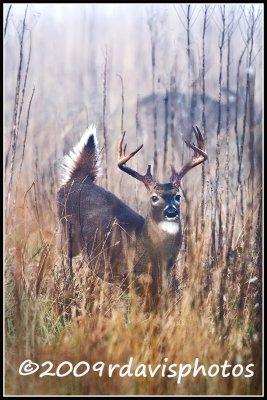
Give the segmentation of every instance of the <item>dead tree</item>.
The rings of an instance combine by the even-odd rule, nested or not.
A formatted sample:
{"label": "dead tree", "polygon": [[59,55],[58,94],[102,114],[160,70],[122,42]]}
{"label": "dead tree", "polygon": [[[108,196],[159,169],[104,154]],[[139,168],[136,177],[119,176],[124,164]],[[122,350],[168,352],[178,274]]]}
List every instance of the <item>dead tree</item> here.
{"label": "dead tree", "polygon": [[147,20],[150,32],[151,46],[151,54],[152,76],[152,84],[153,106],[153,127],[154,147],[153,164],[154,174],[157,175],[158,165],[158,160],[157,137],[157,99],[155,87],[156,81],[156,51],[157,33],[156,18],[156,14],[154,14]]}

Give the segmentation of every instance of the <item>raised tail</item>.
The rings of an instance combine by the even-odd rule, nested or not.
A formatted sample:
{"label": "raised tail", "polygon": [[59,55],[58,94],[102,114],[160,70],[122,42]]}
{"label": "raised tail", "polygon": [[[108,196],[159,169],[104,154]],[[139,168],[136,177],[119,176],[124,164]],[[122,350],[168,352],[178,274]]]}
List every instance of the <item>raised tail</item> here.
{"label": "raised tail", "polygon": [[80,176],[89,177],[93,182],[96,178],[99,170],[99,155],[98,144],[96,134],[96,130],[95,126],[91,125],[84,133],[77,145],[71,150],[69,154],[65,156],[62,164],[63,170],[63,174],[61,182],[61,186],[65,184],[76,177]]}

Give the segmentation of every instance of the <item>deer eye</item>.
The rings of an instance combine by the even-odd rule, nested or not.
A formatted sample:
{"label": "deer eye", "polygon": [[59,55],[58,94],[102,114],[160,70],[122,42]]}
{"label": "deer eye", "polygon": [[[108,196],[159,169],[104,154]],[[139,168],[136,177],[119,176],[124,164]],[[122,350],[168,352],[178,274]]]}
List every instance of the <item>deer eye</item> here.
{"label": "deer eye", "polygon": [[180,202],[180,197],[182,197],[178,194],[177,193],[174,197],[174,199],[176,202]]}
{"label": "deer eye", "polygon": [[155,195],[154,194],[151,198],[152,203],[154,203],[154,204],[158,202],[159,201],[159,197]]}

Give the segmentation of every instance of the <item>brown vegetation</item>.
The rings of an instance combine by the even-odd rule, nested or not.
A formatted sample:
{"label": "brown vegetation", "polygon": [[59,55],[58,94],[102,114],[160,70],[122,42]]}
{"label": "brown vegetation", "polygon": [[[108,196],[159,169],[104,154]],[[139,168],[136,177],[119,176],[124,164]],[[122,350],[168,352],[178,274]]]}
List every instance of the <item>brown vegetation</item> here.
{"label": "brown vegetation", "polygon": [[[6,365],[5,380],[6,394],[84,394],[261,394],[262,301],[261,296],[262,263],[261,98],[262,77],[261,50],[261,6],[175,6],[155,5],[153,10],[140,5],[116,5],[112,15],[108,5],[55,5],[55,17],[44,7],[40,15],[33,9],[14,5],[5,9],[5,148],[6,152],[5,197],[5,357]],[[188,173],[183,189],[182,210],[185,240],[177,261],[177,277],[180,286],[175,295],[166,288],[156,311],[147,314],[140,299],[133,291],[125,292],[96,278],[87,267],[86,260],[79,256],[73,259],[73,283],[67,285],[65,257],[56,250],[58,223],[56,216],[55,197],[58,186],[58,159],[73,146],[90,122],[99,122],[99,137],[105,157],[102,162],[104,173],[98,180],[100,185],[106,186],[134,209],[145,213],[146,192],[118,170],[114,156],[116,144],[123,130],[127,130],[129,147],[134,148],[144,142],[145,153],[138,155],[138,171],[154,158],[159,180],[164,181],[169,174],[171,161],[180,166],[189,155],[178,132],[187,135],[193,125],[202,123],[209,159],[204,169]],[[175,380],[159,376],[152,378],[87,375],[81,378],[70,376],[63,378],[18,375],[19,364],[26,358],[41,363],[47,360],[53,361],[55,366],[65,360],[75,363],[81,361],[125,364],[132,356],[136,363],[157,364],[168,358],[169,363],[193,363],[196,357],[205,365],[222,364],[226,359],[231,364],[255,364],[253,378],[186,376],[179,385]],[[224,108],[223,92],[225,85],[228,89]],[[142,98],[152,95],[151,102],[142,102]],[[137,15],[130,16],[135,6]],[[119,11],[125,18],[124,22],[118,15]]]}

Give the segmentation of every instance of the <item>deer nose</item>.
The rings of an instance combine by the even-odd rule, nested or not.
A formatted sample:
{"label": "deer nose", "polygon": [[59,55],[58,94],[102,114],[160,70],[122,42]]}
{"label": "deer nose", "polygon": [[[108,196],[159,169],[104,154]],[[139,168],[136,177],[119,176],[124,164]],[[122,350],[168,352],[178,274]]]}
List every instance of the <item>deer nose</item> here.
{"label": "deer nose", "polygon": [[165,206],[163,213],[165,217],[170,218],[174,218],[178,216],[178,211],[175,206],[171,205],[170,205],[166,207]]}

